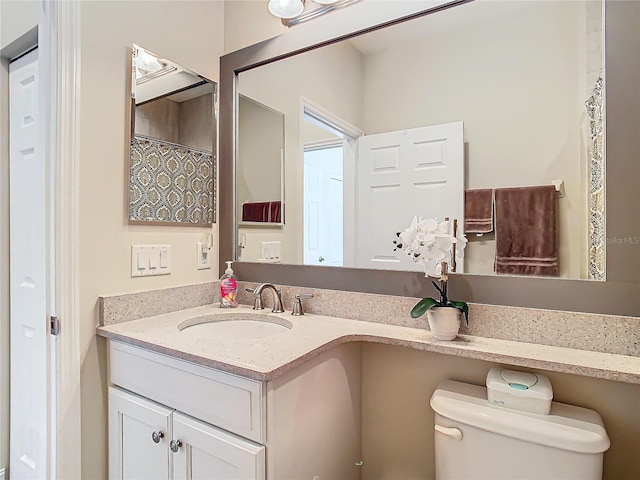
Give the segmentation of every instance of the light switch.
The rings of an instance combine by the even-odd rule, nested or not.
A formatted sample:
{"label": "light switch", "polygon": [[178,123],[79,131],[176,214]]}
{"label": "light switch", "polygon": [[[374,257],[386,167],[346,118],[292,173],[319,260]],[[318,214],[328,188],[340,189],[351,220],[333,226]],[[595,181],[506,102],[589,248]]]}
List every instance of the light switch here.
{"label": "light switch", "polygon": [[144,251],[141,251],[137,252],[137,266],[138,270],[144,270],[148,268],[149,266],[149,257],[148,252]]}
{"label": "light switch", "polygon": [[171,245],[132,245],[131,256],[131,276],[135,277],[155,275],[165,275],[171,273]]}
{"label": "light switch", "polygon": [[152,250],[149,254],[149,268],[153,270],[158,269],[160,265],[159,266],[160,260],[159,262],[160,253],[158,249],[152,248]]}
{"label": "light switch", "polygon": [[167,268],[168,266],[168,255],[167,251],[163,250],[160,252],[159,264],[160,268]]}

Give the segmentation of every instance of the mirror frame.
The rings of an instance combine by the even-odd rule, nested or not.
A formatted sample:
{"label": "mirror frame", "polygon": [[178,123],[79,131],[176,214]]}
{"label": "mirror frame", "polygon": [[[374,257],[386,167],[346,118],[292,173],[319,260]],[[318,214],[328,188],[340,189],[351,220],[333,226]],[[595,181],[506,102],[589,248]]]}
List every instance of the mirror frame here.
{"label": "mirror frame", "polygon": [[[636,157],[629,158],[629,152],[640,152],[640,137],[637,133],[640,122],[640,57],[636,29],[631,12],[634,2],[605,1],[605,59],[606,145],[606,239],[623,239],[622,243],[608,242],[606,254],[606,281],[533,277],[450,274],[450,288],[456,298],[474,303],[618,315],[640,316],[640,246],[636,243],[640,235],[640,169]],[[474,0],[405,2],[401,5],[387,5],[394,2],[364,2],[308,23],[305,30],[292,30],[280,36],[225,55],[220,60],[220,125],[219,204],[227,206],[219,211],[219,266],[222,274],[224,261],[236,258],[237,234],[235,216],[235,166],[237,106],[235,101],[239,74],[244,71],[362,34],[466,3]],[[394,295],[420,298],[432,290],[430,282],[422,273],[331,267],[234,262],[234,269],[239,278],[246,281],[265,282],[313,288]]]}

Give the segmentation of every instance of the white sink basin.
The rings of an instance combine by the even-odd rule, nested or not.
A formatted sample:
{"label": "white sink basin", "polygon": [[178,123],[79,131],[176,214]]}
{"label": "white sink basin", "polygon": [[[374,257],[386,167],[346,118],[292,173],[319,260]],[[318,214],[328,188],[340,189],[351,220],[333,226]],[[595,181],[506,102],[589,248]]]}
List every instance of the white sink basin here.
{"label": "white sink basin", "polygon": [[195,338],[218,339],[256,339],[278,335],[288,332],[292,327],[292,323],[284,319],[271,315],[252,313],[225,313],[223,314],[205,315],[191,318],[180,323],[178,329],[182,335],[187,335]]}

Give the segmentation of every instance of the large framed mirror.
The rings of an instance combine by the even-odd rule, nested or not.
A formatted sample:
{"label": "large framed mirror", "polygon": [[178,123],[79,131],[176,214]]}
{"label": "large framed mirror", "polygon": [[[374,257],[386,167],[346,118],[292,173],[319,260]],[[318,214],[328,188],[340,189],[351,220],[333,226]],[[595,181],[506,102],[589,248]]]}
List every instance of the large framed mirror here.
{"label": "large framed mirror", "polygon": [[[396,2],[396,18],[386,5],[377,12],[374,5],[357,5],[344,12],[346,20],[327,33],[327,24],[300,34],[293,30],[273,40],[224,56],[221,61],[222,112],[231,115],[221,125],[221,176],[232,179],[237,167],[233,141],[235,122],[232,115],[240,95],[248,95],[286,114],[286,188],[301,198],[289,196],[288,223],[281,234],[283,265],[262,265],[257,258],[243,257],[238,272],[244,279],[360,291],[421,296],[426,280],[402,266],[395,272],[385,272],[348,256],[348,246],[362,251],[357,229],[351,235],[344,228],[337,244],[343,248],[342,259],[331,268],[314,266],[307,258],[304,234],[309,231],[306,215],[306,154],[324,143],[328,148],[354,145],[348,132],[361,131],[365,137],[383,134],[412,135],[415,129],[463,122],[463,172],[458,184],[456,212],[445,209],[432,213],[415,207],[418,202],[399,204],[394,217],[356,195],[354,205],[369,205],[375,225],[385,223],[388,236],[377,231],[364,236],[391,243],[393,232],[409,222],[412,215],[464,217],[463,191],[558,184],[557,218],[561,279],[494,275],[495,244],[492,233],[470,238],[463,275],[452,275],[452,286],[471,302],[631,314],[640,311],[637,241],[640,221],[629,205],[620,210],[610,208],[625,203],[618,184],[605,192],[604,178],[623,182],[629,190],[637,190],[638,172],[625,166],[625,150],[637,147],[635,137],[608,131],[629,121],[637,123],[639,114],[627,104],[639,90],[626,81],[639,59],[618,63],[614,59],[630,47],[637,49],[637,20],[629,19],[634,7],[616,2],[462,2]],[[221,261],[234,256],[238,244],[237,217],[220,217],[231,233],[221,239]],[[316,117],[307,130],[303,98],[309,98],[328,114],[325,119]],[[348,181],[358,183],[343,166],[343,214],[358,220],[359,211],[346,208]],[[221,201],[233,201],[233,194],[221,188]],[[317,127],[325,126],[324,138],[318,137]],[[378,158],[381,171],[391,167]],[[278,87],[294,94],[284,98]],[[269,84],[269,90],[260,91],[260,84]],[[304,77],[305,82],[295,84],[296,77]],[[341,220],[342,226],[358,224]],[[277,85],[267,79],[280,78]],[[328,78],[335,71],[342,76]]]}
{"label": "large framed mirror", "polygon": [[128,219],[131,224],[167,224],[201,226],[214,223],[216,216],[215,207],[217,123],[216,118],[217,84],[149,50],[134,44],[132,50],[131,133],[129,155],[129,198]]}

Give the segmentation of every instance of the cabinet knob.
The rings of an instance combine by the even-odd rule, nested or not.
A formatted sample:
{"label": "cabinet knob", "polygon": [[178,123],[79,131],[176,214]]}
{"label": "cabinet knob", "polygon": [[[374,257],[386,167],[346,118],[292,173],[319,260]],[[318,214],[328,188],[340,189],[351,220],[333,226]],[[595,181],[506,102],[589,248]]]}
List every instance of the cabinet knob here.
{"label": "cabinet knob", "polygon": [[162,431],[154,431],[153,433],[152,431],[151,437],[154,443],[158,444],[163,437],[164,439],[164,432]]}
{"label": "cabinet knob", "polygon": [[170,443],[170,449],[173,453],[177,453],[178,451],[182,446],[182,442],[179,440],[172,440]]}

